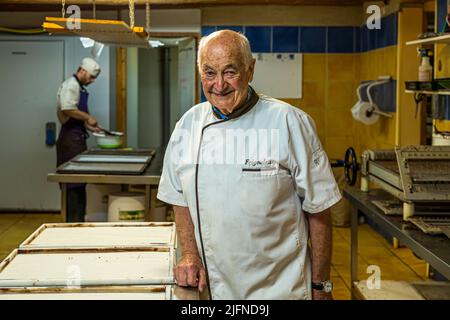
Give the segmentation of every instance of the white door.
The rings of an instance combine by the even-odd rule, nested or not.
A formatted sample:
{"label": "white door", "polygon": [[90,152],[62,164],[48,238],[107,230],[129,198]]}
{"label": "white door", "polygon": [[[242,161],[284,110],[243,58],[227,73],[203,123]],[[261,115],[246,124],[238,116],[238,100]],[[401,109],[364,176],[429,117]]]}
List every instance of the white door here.
{"label": "white door", "polygon": [[0,95],[1,99],[0,108],[0,210],[10,209],[27,210],[59,210],[59,188],[57,184],[47,182],[47,174],[55,169],[56,163],[56,146],[46,146],[46,122],[57,122],[56,113],[56,92],[63,79],[64,41],[0,41],[0,68],[2,76],[0,82]]}

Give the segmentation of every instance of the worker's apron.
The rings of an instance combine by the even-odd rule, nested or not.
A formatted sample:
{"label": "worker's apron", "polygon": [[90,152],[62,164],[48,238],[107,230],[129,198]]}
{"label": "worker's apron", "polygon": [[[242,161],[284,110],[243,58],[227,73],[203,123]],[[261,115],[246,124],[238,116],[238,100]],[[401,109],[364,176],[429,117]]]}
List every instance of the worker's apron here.
{"label": "worker's apron", "polygon": [[[75,119],[71,117],[67,122],[63,124],[60,132],[56,146],[57,152],[57,167],[88,149],[87,148],[86,140],[89,136],[86,130],[83,120]],[[88,99],[89,93],[84,88],[80,88],[80,96],[78,108],[81,111],[88,113]],[[78,184],[67,184],[67,188],[70,189],[82,187],[86,185],[77,183]]]}

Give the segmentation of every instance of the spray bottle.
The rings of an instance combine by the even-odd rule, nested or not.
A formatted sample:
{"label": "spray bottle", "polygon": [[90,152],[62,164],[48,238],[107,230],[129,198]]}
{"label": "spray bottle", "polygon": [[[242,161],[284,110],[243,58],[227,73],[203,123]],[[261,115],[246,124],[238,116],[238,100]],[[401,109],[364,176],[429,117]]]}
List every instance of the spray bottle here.
{"label": "spray bottle", "polygon": [[430,53],[431,53],[429,49],[421,48],[419,48],[418,51],[421,58],[421,64],[419,67],[419,81],[432,81],[433,77],[433,68],[430,62]]}

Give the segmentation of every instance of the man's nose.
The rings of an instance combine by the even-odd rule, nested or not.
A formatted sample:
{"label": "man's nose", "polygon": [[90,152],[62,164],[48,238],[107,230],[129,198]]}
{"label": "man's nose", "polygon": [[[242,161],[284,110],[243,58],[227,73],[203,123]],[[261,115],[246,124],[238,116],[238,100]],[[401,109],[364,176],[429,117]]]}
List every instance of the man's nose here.
{"label": "man's nose", "polygon": [[217,90],[222,91],[225,87],[226,82],[223,76],[223,75],[218,74],[220,75],[217,75],[216,80],[216,84],[215,82],[216,88]]}

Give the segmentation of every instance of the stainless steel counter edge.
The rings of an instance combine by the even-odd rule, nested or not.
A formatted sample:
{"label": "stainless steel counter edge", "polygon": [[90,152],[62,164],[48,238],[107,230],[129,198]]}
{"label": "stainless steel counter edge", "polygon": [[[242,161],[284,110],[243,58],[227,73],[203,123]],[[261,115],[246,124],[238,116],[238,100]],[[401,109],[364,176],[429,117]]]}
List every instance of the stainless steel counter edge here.
{"label": "stainless steel counter edge", "polygon": [[416,254],[425,260],[439,272],[450,280],[450,249],[448,251],[450,240],[443,236],[434,236],[428,235],[417,229],[409,222],[402,221],[400,217],[396,217],[386,216],[369,201],[374,200],[391,200],[395,198],[383,190],[378,189],[370,190],[367,194],[354,187],[345,187],[343,193],[344,197],[348,199],[352,205],[359,211],[370,218],[382,228],[412,250]]}

